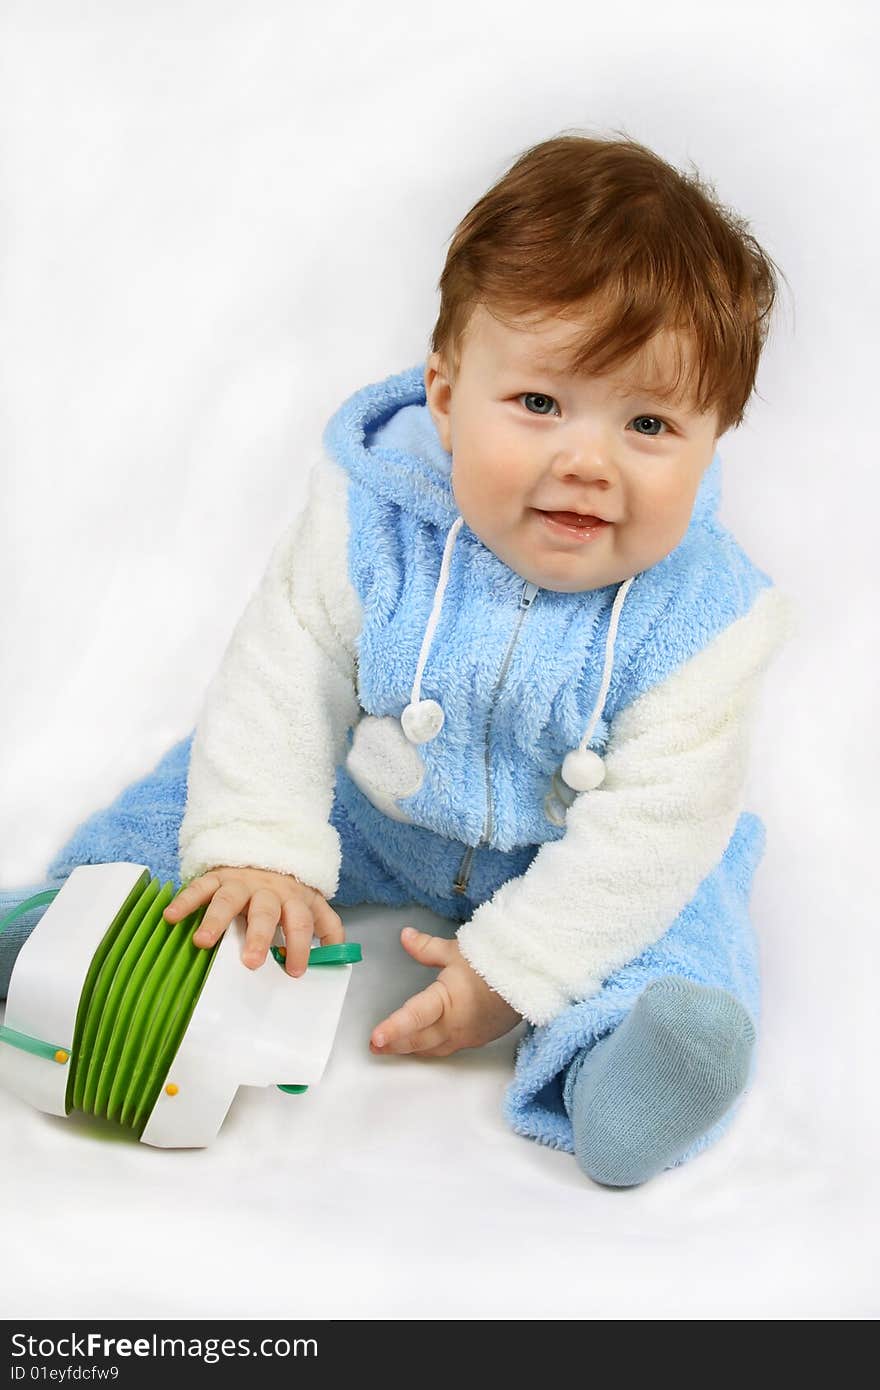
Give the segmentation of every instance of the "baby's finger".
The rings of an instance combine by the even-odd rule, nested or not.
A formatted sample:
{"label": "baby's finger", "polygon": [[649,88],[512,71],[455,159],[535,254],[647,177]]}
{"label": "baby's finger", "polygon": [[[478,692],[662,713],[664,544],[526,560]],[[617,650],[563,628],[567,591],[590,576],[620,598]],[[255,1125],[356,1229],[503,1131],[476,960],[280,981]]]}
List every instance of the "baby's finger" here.
{"label": "baby's finger", "polygon": [[220,888],[221,880],[213,873],[209,872],[191,880],[189,884],[182,888],[163,911],[163,918],[168,922],[175,922],[181,920],[210,898]]}
{"label": "baby's finger", "polygon": [[314,920],[315,932],[323,945],[342,943],[345,939],[344,926],[340,917],[330,906],[322,895],[316,891],[313,899],[310,905]]}
{"label": "baby's finger", "polygon": [[407,1053],[418,1049],[416,1045],[420,1034],[429,1029],[442,1018],[446,1001],[444,991],[435,983],[413,997],[374,1029],[370,1044],[377,1050],[393,1053]]}
{"label": "baby's finger", "polygon": [[215,893],[199,927],[192,938],[195,945],[202,947],[210,947],[214,945],[234,918],[241,913],[250,895],[249,887],[242,880],[233,880],[225,881]]}
{"label": "baby's finger", "polygon": [[438,1023],[411,1035],[406,1042],[378,1047],[371,1042],[371,1050],[378,1055],[393,1055],[446,1056],[454,1050],[450,1045],[450,1037],[445,1019],[441,1019]]}
{"label": "baby's finger", "polygon": [[288,974],[298,978],[304,973],[307,967],[313,936],[315,932],[315,924],[311,908],[299,898],[290,898],[283,904],[282,911],[281,924],[286,944],[286,957],[285,968]]}
{"label": "baby's finger", "polygon": [[265,962],[269,947],[275,935],[281,912],[281,905],[278,895],[270,889],[257,889],[252,895],[248,911],[246,937],[242,960],[249,968],[257,968]]}

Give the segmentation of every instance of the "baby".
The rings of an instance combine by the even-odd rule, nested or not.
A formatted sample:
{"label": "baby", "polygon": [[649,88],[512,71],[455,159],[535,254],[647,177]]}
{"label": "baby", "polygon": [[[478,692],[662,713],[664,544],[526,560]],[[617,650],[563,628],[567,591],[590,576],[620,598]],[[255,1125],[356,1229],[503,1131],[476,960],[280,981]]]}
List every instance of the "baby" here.
{"label": "baby", "polygon": [[776,292],[773,263],[741,223],[704,188],[637,143],[566,134],[529,148],[468,213],[454,233],[440,282],[441,304],[426,362],[354,393],[329,420],[303,512],[283,534],[213,678],[188,752],[186,803],[179,806],[180,892],[164,913],[170,923],[209,903],[194,942],[211,947],[238,913],[247,916],[245,965],[261,967],[280,924],[290,974],[302,975],[312,943],[343,940],[339,909],[357,903],[422,904],[461,924],[454,940],[405,928],[400,939],[413,958],[440,973],[373,1028],[372,1052],[440,1057],[488,1043],[527,1021],[504,1113],[516,1132],[574,1152],[580,1168],[596,1182],[628,1187],[687,1160],[723,1133],[751,1075],[759,1001],[756,943],[747,912],[751,880],[764,846],[762,821],[742,809],[750,732],[762,673],[792,629],[792,606],[718,521],[720,436],[743,421]]}

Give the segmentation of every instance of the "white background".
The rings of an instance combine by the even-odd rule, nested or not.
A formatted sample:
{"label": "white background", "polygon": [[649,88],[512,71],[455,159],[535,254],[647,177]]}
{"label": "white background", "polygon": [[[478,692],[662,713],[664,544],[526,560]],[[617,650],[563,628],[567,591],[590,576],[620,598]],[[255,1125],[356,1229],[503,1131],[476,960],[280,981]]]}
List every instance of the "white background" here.
{"label": "white background", "polygon": [[1,1157],[4,1316],[663,1318],[867,1318],[879,1312],[871,1266],[878,1201],[875,884],[877,649],[875,556],[877,543],[876,8],[866,3],[737,3],[726,14],[698,3],[449,0],[444,4],[162,0],[7,0],[0,10],[2,605],[0,609],[0,886],[34,882],[77,823],[146,771],[194,725],[202,693],[279,532],[298,508],[326,418],[354,389],[425,360],[447,243],[459,218],[525,147],[569,128],[600,136],[620,127],[684,170],[692,160],[786,272],[747,423],[722,439],[724,520],[753,559],[800,602],[807,621],[766,678],[747,802],[768,824],[768,848],[752,896],[764,959],[760,1076],[729,1136],[693,1163],[628,1192],[590,1185],[570,1157],[513,1135],[499,1114],[518,1034],[446,1060],[372,1058],[369,1028],[431,976],[405,958],[396,936],[405,921],[437,927],[429,913],[347,913],[348,933],[365,944],[323,1083],[302,1097],[242,1092],[214,1146],[200,1153],[159,1153],[0,1098],[6,1134]]}

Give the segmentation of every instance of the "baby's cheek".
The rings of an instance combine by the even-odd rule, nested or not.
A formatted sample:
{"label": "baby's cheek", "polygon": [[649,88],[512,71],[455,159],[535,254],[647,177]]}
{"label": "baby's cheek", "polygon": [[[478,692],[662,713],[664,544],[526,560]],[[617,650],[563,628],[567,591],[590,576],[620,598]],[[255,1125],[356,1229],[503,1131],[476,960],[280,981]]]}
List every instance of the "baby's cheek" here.
{"label": "baby's cheek", "polygon": [[689,511],[687,489],[682,487],[681,480],[671,477],[657,476],[651,484],[644,479],[641,486],[630,498],[629,517],[647,537],[653,532],[659,538],[666,538],[675,532],[677,528],[686,529],[687,515]]}
{"label": "baby's cheek", "polygon": [[479,499],[481,488],[485,487],[484,478],[485,470],[477,456],[460,451],[453,456],[451,476],[453,493],[460,510],[464,513],[466,509],[472,508]]}
{"label": "baby's cheek", "polygon": [[486,531],[494,532],[514,515],[514,499],[509,480],[503,468],[482,462],[475,466],[462,468],[457,479],[453,473],[453,491],[458,508],[476,534]]}

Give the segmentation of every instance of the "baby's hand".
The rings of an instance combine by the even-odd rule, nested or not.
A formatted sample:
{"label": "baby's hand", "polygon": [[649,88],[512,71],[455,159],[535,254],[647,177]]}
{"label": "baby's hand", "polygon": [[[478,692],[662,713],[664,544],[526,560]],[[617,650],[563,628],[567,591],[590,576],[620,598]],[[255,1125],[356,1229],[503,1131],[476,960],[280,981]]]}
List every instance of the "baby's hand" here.
{"label": "baby's hand", "polygon": [[523,1018],[474,971],[461,954],[458,942],[405,928],[401,934],[402,943],[412,956],[426,966],[443,966],[435,981],[422,992],[414,996],[373,1030],[370,1045],[374,1053],[418,1053],[423,1056],[445,1057],[461,1049],[480,1047],[507,1033]]}
{"label": "baby's hand", "polygon": [[342,921],[319,891],[286,874],[252,867],[232,867],[220,866],[207,871],[190,882],[165,909],[163,915],[167,922],[178,922],[210,899],[210,905],[192,939],[197,947],[212,947],[233,919],[249,905],[243,963],[254,970],[263,964],[280,920],[286,943],[286,972],[299,977],[306,971],[313,934],[317,935],[323,945],[345,941]]}

